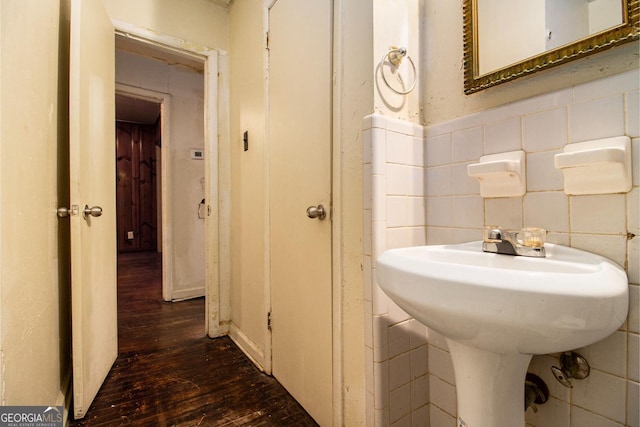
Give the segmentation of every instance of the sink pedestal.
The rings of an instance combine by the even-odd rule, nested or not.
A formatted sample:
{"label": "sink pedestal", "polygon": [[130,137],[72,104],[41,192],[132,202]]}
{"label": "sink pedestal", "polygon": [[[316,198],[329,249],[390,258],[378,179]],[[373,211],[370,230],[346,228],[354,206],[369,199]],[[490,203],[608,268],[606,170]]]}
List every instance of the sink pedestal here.
{"label": "sink pedestal", "polygon": [[504,426],[521,427],[525,426],[524,390],[526,373],[532,356],[518,353],[509,353],[501,354],[475,348],[447,339],[448,344],[453,363],[455,375],[457,396],[457,427],[489,427]]}

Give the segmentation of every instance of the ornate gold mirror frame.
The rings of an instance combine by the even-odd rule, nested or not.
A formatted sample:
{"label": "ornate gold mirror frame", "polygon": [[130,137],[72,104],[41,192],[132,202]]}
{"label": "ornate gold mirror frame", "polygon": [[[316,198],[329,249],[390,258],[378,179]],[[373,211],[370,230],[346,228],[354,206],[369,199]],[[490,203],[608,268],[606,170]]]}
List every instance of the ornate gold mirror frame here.
{"label": "ornate gold mirror frame", "polygon": [[478,75],[478,60],[477,19],[476,0],[464,0],[463,14],[464,18],[464,75],[465,79],[464,88],[465,94],[470,94],[541,70],[546,69],[611,48],[618,45],[636,40],[640,37],[640,0],[625,0],[624,9],[624,22],[619,25],[608,30],[546,52],[481,76]]}

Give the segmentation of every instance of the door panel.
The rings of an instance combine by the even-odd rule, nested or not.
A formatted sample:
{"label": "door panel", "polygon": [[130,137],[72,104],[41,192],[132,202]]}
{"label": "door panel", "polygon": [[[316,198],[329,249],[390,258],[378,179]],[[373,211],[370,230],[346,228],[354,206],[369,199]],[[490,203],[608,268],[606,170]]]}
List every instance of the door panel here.
{"label": "door panel", "polygon": [[[116,122],[117,206],[118,252],[142,251],[157,250],[157,227],[156,176],[156,131],[155,126],[121,122]],[[134,236],[129,236],[130,231]]]}
{"label": "door panel", "polygon": [[331,206],[331,173],[332,13],[330,0],[278,0],[270,11],[269,47],[270,51],[270,139],[270,212],[271,256],[272,354],[272,373],[321,425],[332,425],[332,293],[331,270],[331,225],[330,212],[324,220],[307,218],[306,207],[322,204],[328,211]]}
{"label": "door panel", "polygon": [[[74,418],[83,418],[117,356],[116,249],[115,173],[115,113],[114,30],[100,0],[71,0],[70,93],[70,197],[72,206],[71,225],[71,247],[72,341]],[[102,215],[96,217],[83,215],[84,205],[102,207]]]}

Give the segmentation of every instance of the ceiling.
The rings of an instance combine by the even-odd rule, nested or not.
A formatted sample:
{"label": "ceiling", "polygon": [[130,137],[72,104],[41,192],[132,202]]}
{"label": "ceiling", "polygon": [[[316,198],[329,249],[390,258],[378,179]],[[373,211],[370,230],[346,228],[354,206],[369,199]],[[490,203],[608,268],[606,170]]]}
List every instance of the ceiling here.
{"label": "ceiling", "polygon": [[116,94],[116,120],[119,121],[151,125],[155,124],[160,114],[160,104],[158,103],[133,98],[118,94]]}

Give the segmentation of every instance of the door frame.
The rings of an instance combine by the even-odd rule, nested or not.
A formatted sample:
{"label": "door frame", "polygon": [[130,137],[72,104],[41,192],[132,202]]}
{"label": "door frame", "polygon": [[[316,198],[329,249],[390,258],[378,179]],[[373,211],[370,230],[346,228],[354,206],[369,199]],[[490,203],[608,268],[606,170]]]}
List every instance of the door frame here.
{"label": "door frame", "polygon": [[172,187],[165,184],[171,174],[171,161],[169,160],[170,134],[171,94],[146,89],[115,82],[115,94],[160,104],[161,142],[161,163],[160,178],[161,188],[159,196],[160,202],[161,219],[158,223],[162,231],[162,240],[158,241],[162,254],[162,296],[164,301],[171,301],[173,293],[173,257],[168,255],[173,251],[171,228],[172,212],[170,202]]}
{"label": "door frame", "polygon": [[[161,49],[204,61],[205,66],[204,121],[205,125],[204,140],[205,166],[205,198],[207,202],[207,215],[205,219],[205,321],[207,333],[211,338],[228,334],[230,314],[230,222],[231,218],[230,205],[230,153],[229,128],[227,52],[207,47],[194,42],[148,30],[120,20],[112,19],[116,34]],[[165,226],[171,214],[164,209],[168,199],[164,185],[170,171],[165,150],[167,145],[163,142],[161,150],[163,191],[162,198],[163,220],[163,251],[170,251],[170,236]],[[163,139],[168,136],[168,121],[163,115],[162,120]],[[163,271],[163,298],[166,299],[165,290],[165,271]],[[163,269],[165,266],[165,258],[163,254]],[[171,102],[166,97],[165,102]]]}

